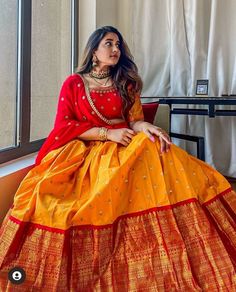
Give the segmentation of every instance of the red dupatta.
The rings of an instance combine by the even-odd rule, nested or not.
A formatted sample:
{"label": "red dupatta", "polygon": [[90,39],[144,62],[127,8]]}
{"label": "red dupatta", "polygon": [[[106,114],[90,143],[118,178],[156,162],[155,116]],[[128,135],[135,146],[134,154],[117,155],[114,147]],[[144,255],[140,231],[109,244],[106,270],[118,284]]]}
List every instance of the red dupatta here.
{"label": "red dupatta", "polygon": [[85,89],[85,85],[82,78],[77,74],[73,74],[66,79],[62,86],[59,96],[57,111],[54,127],[43,145],[40,150],[36,159],[36,165],[40,164],[41,160],[52,150],[56,149],[64,145],[70,141],[78,138],[79,135],[93,127],[120,128],[128,127],[128,123],[124,122],[119,124],[113,125],[109,125],[103,121],[92,111],[87,99]]}

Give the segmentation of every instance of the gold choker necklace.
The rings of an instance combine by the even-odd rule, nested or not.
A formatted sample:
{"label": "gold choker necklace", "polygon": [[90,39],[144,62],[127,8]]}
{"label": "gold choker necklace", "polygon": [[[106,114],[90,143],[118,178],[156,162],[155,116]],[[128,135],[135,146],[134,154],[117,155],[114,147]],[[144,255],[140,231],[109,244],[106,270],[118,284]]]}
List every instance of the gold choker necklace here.
{"label": "gold choker necklace", "polygon": [[101,72],[92,71],[89,73],[90,77],[98,79],[104,79],[111,76],[110,70],[106,70],[108,71],[99,71]]}

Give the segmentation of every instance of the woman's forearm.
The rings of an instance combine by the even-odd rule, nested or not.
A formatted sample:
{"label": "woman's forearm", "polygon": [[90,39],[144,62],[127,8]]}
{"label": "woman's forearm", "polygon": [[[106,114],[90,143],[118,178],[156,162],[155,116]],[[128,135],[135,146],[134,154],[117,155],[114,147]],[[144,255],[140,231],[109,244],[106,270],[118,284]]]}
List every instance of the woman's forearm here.
{"label": "woman's forearm", "polygon": [[98,127],[94,127],[86,131],[77,137],[80,138],[82,140],[101,140],[100,133],[100,128]]}

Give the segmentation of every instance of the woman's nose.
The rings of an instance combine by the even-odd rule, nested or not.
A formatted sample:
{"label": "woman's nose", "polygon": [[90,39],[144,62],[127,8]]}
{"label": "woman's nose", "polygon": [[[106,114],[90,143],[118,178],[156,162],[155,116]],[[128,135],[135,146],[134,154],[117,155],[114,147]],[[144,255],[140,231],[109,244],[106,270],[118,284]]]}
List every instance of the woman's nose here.
{"label": "woman's nose", "polygon": [[113,52],[117,52],[118,50],[117,46],[115,46],[117,45],[113,46]]}

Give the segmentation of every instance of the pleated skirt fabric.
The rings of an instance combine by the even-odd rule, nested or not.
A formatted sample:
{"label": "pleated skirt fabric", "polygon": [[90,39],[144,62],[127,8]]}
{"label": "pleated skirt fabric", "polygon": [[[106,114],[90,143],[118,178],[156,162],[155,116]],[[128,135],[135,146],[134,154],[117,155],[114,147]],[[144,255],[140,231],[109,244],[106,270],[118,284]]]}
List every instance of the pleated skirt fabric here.
{"label": "pleated skirt fabric", "polygon": [[[173,144],[167,153],[160,154],[160,147],[158,139],[154,143],[147,138],[145,134],[141,133],[135,136],[127,148],[112,142],[86,142],[75,140],[56,150],[51,151],[38,166],[34,167],[23,180],[15,196],[13,205],[4,220],[0,230],[0,291],[105,291],[168,291],[236,291],[236,194],[222,175],[203,162],[191,156]],[[22,267],[27,275],[25,281],[17,286],[8,280],[8,271],[15,267]]]}

